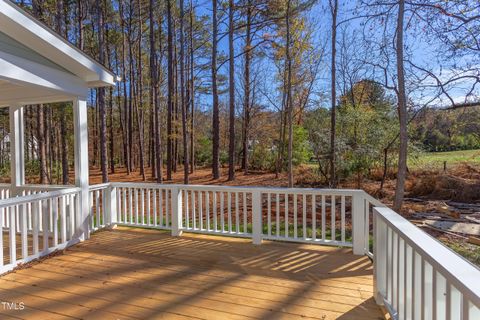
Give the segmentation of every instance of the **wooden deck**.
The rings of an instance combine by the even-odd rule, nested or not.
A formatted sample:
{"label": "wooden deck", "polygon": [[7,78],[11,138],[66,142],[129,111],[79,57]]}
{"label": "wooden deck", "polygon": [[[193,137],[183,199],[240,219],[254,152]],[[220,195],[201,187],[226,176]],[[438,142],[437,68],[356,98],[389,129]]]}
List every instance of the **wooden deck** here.
{"label": "wooden deck", "polygon": [[187,234],[179,238],[170,237],[168,233],[154,230],[119,228],[112,231],[104,231],[94,234],[91,239],[68,249],[64,254],[59,254],[23,269],[0,277],[0,301],[23,303],[25,309],[7,311],[4,305],[0,303],[0,318],[43,319],[153,319],[161,318],[176,319],[245,319],[249,318],[266,319],[384,319],[372,296],[372,265],[367,257],[354,256],[349,249],[291,243],[267,242],[260,246],[251,245],[251,240],[244,239]]}

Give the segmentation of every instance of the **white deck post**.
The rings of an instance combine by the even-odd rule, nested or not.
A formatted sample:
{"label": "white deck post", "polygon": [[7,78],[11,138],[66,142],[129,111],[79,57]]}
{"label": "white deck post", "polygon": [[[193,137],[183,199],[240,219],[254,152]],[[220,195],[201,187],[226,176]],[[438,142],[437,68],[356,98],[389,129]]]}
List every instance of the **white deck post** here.
{"label": "white deck post", "polygon": [[79,203],[79,207],[77,211],[76,222],[77,229],[75,234],[81,241],[89,237],[89,227],[88,223],[89,209],[89,177],[88,154],[88,131],[87,108],[86,99],[83,97],[78,97],[73,100],[74,124],[74,136],[75,164],[75,183],[77,187],[81,188]]}
{"label": "white deck post", "polygon": [[385,223],[379,217],[376,208],[374,208],[373,220],[374,240],[373,246],[374,262],[373,266],[374,290],[374,297],[377,304],[382,305],[384,304],[383,297],[386,296],[386,287],[387,279],[386,275],[387,253],[387,227]]}
{"label": "white deck post", "polygon": [[262,212],[261,191],[253,191],[252,194],[252,240],[253,244],[258,245],[262,244]]}
{"label": "white deck post", "polygon": [[24,156],[24,113],[23,106],[19,105],[13,105],[9,107],[10,129],[10,151],[11,157],[10,161],[11,173],[11,196],[17,196],[19,192],[18,188],[24,185],[25,181],[24,170],[25,165]]}
{"label": "white deck post", "polygon": [[117,218],[117,189],[110,184],[108,188],[106,190],[106,206],[105,210],[106,214],[106,219],[108,219],[108,221],[106,221],[106,225],[107,225],[112,228],[116,228]]}
{"label": "white deck post", "polygon": [[365,255],[365,199],[363,195],[363,191],[359,191],[354,193],[352,201],[352,228],[353,254],[358,255]]}
{"label": "white deck post", "polygon": [[[178,187],[174,187],[171,191],[171,203],[172,217],[172,221],[171,232],[172,236],[181,236],[182,232],[183,219],[182,212],[183,214],[183,209],[182,190]],[[170,213],[166,212],[167,216]]]}

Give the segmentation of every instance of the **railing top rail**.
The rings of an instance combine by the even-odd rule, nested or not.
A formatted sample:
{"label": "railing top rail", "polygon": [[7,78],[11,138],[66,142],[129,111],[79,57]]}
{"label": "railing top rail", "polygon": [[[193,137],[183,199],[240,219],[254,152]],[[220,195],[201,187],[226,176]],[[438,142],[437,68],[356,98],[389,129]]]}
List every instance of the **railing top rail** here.
{"label": "railing top rail", "polygon": [[[35,190],[56,190],[70,188],[76,187],[73,185],[57,185],[37,184],[25,184],[23,185],[18,187],[18,189]],[[0,183],[0,188],[12,188],[12,185],[9,183]]]}
{"label": "railing top rail", "polygon": [[371,195],[364,191],[364,195],[366,199],[367,200],[375,207],[386,207],[386,205],[382,203],[382,202],[371,196]]}
{"label": "railing top rail", "polygon": [[89,186],[89,191],[99,190],[108,188],[108,187],[113,184],[111,183],[107,183],[109,182],[105,183],[104,183],[92,185]]}
{"label": "railing top rail", "polygon": [[[247,186],[235,186],[213,185],[194,185],[172,184],[144,183],[116,182],[113,182],[110,184],[114,187],[147,188],[160,188],[169,189],[178,188],[190,190],[209,190],[216,191],[220,190],[236,192],[244,192],[261,191],[265,193],[286,193],[317,194],[340,195],[351,195],[361,193],[366,193],[362,190],[354,189],[333,189],[311,188],[299,188],[277,187]],[[96,186],[90,186],[95,188]]]}
{"label": "railing top rail", "polygon": [[40,190],[57,190],[73,188],[76,186],[72,185],[54,185],[34,184],[26,184],[19,187],[21,189]]}
{"label": "railing top rail", "polygon": [[389,208],[385,207],[382,208],[378,207],[375,210],[384,222],[396,232],[416,251],[421,254],[424,259],[436,269],[471,301],[478,307],[480,306],[480,270],[476,267],[429,235]]}
{"label": "railing top rail", "polygon": [[80,188],[75,187],[73,188],[63,189],[59,190],[51,191],[39,194],[24,196],[15,197],[3,200],[0,200],[0,208],[4,208],[12,206],[19,205],[32,202],[58,197],[75,193],[82,191]]}

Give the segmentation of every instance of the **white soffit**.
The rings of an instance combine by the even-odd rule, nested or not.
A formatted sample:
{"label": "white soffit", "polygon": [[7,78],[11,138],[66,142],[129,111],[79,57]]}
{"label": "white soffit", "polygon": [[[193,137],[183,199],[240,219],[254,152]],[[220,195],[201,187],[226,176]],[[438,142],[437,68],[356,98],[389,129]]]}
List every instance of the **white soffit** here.
{"label": "white soffit", "polygon": [[96,87],[113,85],[115,83],[114,74],[90,57],[74,46],[19,7],[8,0],[0,0],[0,31],[23,47],[20,53],[28,52],[24,48],[30,48],[29,55],[32,51],[41,56],[47,61],[75,75],[85,82],[90,87]]}

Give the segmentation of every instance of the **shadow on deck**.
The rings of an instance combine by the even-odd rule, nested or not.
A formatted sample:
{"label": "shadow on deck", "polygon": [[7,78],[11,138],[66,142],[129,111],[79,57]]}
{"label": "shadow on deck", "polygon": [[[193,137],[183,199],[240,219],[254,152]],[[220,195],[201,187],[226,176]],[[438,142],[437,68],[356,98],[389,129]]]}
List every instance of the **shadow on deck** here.
{"label": "shadow on deck", "polygon": [[22,310],[7,310],[0,304],[0,318],[57,319],[73,318],[82,319],[152,319],[157,318],[180,319],[196,318],[201,319],[296,319],[384,319],[372,296],[372,265],[367,257],[354,256],[349,249],[312,245],[265,241],[261,246],[253,246],[250,240],[244,239],[187,234],[177,238],[172,237],[166,232],[142,229],[119,228],[112,231],[104,231],[93,234],[90,240],[70,248],[66,252],[6,275],[0,278],[0,301],[16,302],[19,309],[22,301],[26,307]]}

